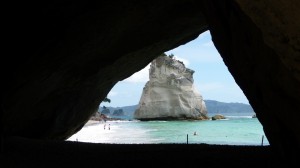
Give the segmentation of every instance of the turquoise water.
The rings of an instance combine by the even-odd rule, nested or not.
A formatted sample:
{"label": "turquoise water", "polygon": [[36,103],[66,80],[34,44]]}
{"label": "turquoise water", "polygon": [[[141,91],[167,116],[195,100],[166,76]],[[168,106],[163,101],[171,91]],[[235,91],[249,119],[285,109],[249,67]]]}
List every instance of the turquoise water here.
{"label": "turquoise water", "polygon": [[[103,122],[85,127],[67,140],[100,143],[134,144],[172,143],[196,143],[219,144],[242,145],[261,145],[263,138],[263,145],[270,145],[264,133],[262,126],[257,118],[253,118],[250,116],[227,116],[227,119],[223,120],[219,120],[211,121],[213,120],[199,121],[140,121],[136,120],[130,121],[111,121]],[[195,131],[198,135],[193,135]],[[104,125],[106,125],[106,129],[104,129]],[[110,129],[108,129],[108,125],[110,125]]]}

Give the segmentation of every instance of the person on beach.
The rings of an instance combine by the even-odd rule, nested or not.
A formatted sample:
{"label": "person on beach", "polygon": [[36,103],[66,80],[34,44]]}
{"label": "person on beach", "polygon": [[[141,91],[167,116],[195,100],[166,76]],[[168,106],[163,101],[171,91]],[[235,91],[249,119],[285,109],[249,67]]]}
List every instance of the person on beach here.
{"label": "person on beach", "polygon": [[110,131],[110,123],[108,127],[109,129]]}
{"label": "person on beach", "polygon": [[104,129],[105,131],[106,124],[104,124]]}

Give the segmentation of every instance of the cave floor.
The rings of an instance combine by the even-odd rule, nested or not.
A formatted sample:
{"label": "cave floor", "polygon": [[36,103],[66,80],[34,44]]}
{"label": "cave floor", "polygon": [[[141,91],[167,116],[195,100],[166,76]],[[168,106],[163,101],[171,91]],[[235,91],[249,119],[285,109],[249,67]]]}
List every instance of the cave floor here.
{"label": "cave floor", "polygon": [[281,163],[272,157],[271,146],[243,146],[221,145],[195,144],[102,144],[67,141],[46,141],[22,138],[18,137],[7,137],[2,139],[1,152],[1,164],[7,167],[108,167],[114,167],[121,166],[132,167],[136,166],[149,167],[178,167],[178,165],[196,167],[253,167],[272,167]]}

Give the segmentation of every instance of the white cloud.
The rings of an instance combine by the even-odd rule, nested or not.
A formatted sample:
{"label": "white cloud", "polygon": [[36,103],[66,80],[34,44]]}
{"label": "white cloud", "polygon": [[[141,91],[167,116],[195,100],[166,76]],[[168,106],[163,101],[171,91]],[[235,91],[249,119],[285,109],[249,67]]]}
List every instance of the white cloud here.
{"label": "white cloud", "polygon": [[144,83],[148,81],[149,79],[149,72],[150,64],[148,64],[145,68],[135,73],[126,79],[122,81],[133,83]]}
{"label": "white cloud", "polygon": [[108,97],[112,97],[118,95],[118,92],[112,91],[111,90],[108,94]]}
{"label": "white cloud", "polygon": [[211,41],[208,42],[204,43],[203,42],[202,46],[209,47],[214,47],[214,43]]}
{"label": "white cloud", "polygon": [[182,58],[178,56],[174,56],[176,60],[182,61],[187,68],[190,64],[190,62],[186,59]]}

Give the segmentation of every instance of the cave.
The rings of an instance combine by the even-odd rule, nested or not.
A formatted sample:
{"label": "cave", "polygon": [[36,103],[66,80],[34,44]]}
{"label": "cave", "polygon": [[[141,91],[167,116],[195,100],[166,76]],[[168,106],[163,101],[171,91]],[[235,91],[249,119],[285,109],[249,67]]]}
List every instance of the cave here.
{"label": "cave", "polygon": [[[210,0],[182,0],[152,1],[116,0],[112,1],[77,2],[73,1],[47,2],[18,2],[6,5],[4,23],[5,45],[1,63],[1,161],[1,165],[9,165],[13,167],[33,167],[37,166],[46,167],[73,165],[73,167],[110,165],[111,166],[143,162],[143,165],[157,166],[166,165],[177,165],[178,159],[187,165],[211,167],[225,165],[232,167],[244,167],[284,165],[293,164],[299,159],[300,133],[300,123],[298,119],[300,108],[300,25],[298,21],[300,17],[300,2],[295,0],[255,1],[230,0],[226,1]],[[162,53],[177,47],[194,39],[207,30],[211,32],[213,42],[230,72],[254,109],[270,143],[269,147],[250,146],[178,145],[173,144],[157,145],[128,145],[94,144],[64,141],[69,137],[80,130],[115,84],[140,70]]]}

